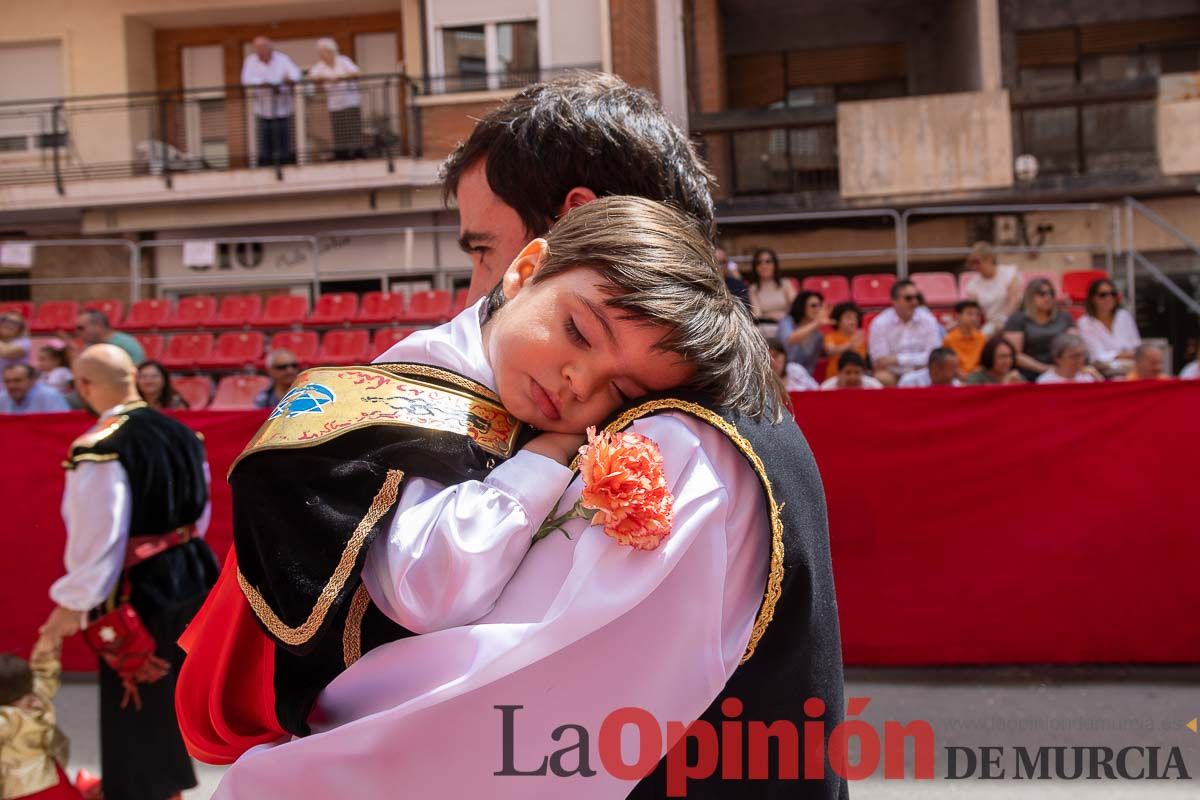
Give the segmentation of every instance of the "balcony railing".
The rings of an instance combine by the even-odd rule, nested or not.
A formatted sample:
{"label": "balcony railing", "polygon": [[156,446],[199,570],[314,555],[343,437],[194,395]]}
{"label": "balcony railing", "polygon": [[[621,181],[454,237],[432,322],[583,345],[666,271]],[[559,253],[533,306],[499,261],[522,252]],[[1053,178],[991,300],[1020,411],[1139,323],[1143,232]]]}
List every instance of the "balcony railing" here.
{"label": "balcony railing", "polygon": [[420,155],[411,80],[402,74],[368,75],[329,87],[307,80],[280,87],[225,87],[0,103],[0,185],[54,183],[61,194],[70,181],[159,175],[168,187],[178,174],[259,167],[273,168],[281,180],[283,166],[360,159],[385,159],[391,169],[394,157]]}
{"label": "balcony railing", "polygon": [[516,89],[532,83],[549,80],[565,75],[578,72],[592,72],[601,70],[600,64],[578,64],[527,70],[511,70],[429,76],[419,79],[413,78],[415,92],[422,95],[445,95],[459,93]]}

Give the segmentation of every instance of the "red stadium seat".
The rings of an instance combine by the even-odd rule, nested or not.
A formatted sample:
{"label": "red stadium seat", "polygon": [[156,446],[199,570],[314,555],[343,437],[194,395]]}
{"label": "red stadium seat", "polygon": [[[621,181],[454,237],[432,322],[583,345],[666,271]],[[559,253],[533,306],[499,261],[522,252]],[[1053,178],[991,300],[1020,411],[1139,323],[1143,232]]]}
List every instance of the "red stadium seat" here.
{"label": "red stadium seat", "polygon": [[467,307],[467,299],[469,292],[469,287],[464,287],[459,289],[455,292],[452,307],[452,314],[456,315]]}
{"label": "red stadium seat", "polygon": [[782,281],[789,285],[792,289],[793,292],[798,294],[801,291],[802,287],[800,280],[795,277],[787,276],[783,276]]}
{"label": "red stadium seat", "polygon": [[452,300],[451,293],[446,290],[427,290],[413,293],[406,311],[399,321],[407,323],[426,324],[435,324],[449,319],[451,312]]}
{"label": "red stadium seat", "polygon": [[255,408],[254,399],[259,393],[271,385],[271,381],[268,377],[261,375],[229,375],[219,379],[214,398],[209,406],[209,410],[245,410]]}
{"label": "red stadium seat", "polygon": [[161,360],[162,364],[169,369],[197,369],[202,362],[206,362],[211,358],[214,342],[213,333],[194,333],[192,334],[178,334],[171,337]]}
{"label": "red stadium seat", "polygon": [[802,286],[803,290],[818,292],[823,295],[825,302],[831,306],[851,299],[850,284],[846,277],[837,275],[829,276],[812,276],[804,279]]}
{"label": "red stadium seat", "polygon": [[103,299],[99,300],[93,300],[85,302],[82,306],[84,310],[94,310],[101,311],[108,318],[110,325],[115,328],[122,327],[124,315],[124,303],[118,299]]}
{"label": "red stadium seat", "polygon": [[321,295],[317,300],[316,304],[307,322],[311,325],[337,325],[351,320],[358,311],[358,296],[353,293],[332,293]]}
{"label": "red stadium seat", "polygon": [[1048,279],[1057,292],[1061,293],[1062,289],[1062,278],[1057,272],[1041,271],[1026,271],[1022,270],[1021,275],[1024,287],[1036,279],[1041,278]]}
{"label": "red stadium seat", "polygon": [[240,328],[257,323],[262,313],[262,298],[257,295],[226,295],[221,298],[219,307],[215,318],[211,323],[211,327],[218,328]]}
{"label": "red stadium seat", "polygon": [[919,291],[924,295],[927,304],[931,307],[952,307],[957,303],[959,294],[958,287],[954,274],[947,272],[927,272],[912,274],[911,278]]}
{"label": "red stadium seat", "polygon": [[328,366],[362,364],[370,360],[368,351],[370,344],[369,332],[364,329],[342,329],[328,331],[324,336],[317,357],[313,363]]}
{"label": "red stadium seat", "polygon": [[274,334],[270,341],[270,350],[283,349],[289,350],[294,354],[301,365],[309,365],[315,362],[318,351],[319,338],[315,331],[308,330],[304,331],[287,331]]}
{"label": "red stadium seat", "polygon": [[260,332],[242,331],[244,332],[224,332],[217,337],[214,353],[201,366],[206,369],[239,369],[249,366],[253,367],[262,361],[264,346],[264,335]]}
{"label": "red stadium seat", "polygon": [[306,316],[308,311],[307,297],[288,294],[272,295],[267,299],[264,312],[259,321],[254,324],[259,327],[276,328],[286,328],[301,324]]}
{"label": "red stadium seat", "polygon": [[188,404],[190,410],[202,410],[208,407],[213,388],[211,379],[206,376],[171,376],[171,385],[184,399]]}
{"label": "red stadium seat", "polygon": [[1073,320],[1079,320],[1086,312],[1085,307],[1073,305],[1067,308],[1067,312],[1069,313]]}
{"label": "red stadium seat", "polygon": [[852,294],[855,301],[860,307],[881,307],[891,305],[890,289],[896,281],[896,275],[884,273],[879,274],[855,275],[852,280]]}
{"label": "red stadium seat", "polygon": [[401,293],[375,292],[363,294],[361,306],[355,321],[361,323],[389,323],[399,319],[404,314],[405,306],[405,296]]}
{"label": "red stadium seat", "polygon": [[1085,301],[1088,289],[1092,282],[1103,279],[1108,279],[1108,274],[1101,270],[1066,271],[1062,275],[1062,291],[1073,303],[1081,303]]}
{"label": "red stadium seat", "polygon": [[74,331],[76,318],[78,314],[79,306],[76,301],[47,301],[38,305],[28,325],[29,331],[33,333],[55,333],[61,331]]}
{"label": "red stadium seat", "polygon": [[382,355],[395,344],[405,338],[417,329],[409,327],[392,327],[390,328],[382,328],[376,331],[373,340],[371,348],[375,357]]}
{"label": "red stadium seat", "polygon": [[217,304],[215,297],[208,295],[196,295],[181,298],[178,302],[174,311],[168,320],[167,326],[173,328],[202,328],[209,327],[216,318]]}
{"label": "red stadium seat", "polygon": [[163,299],[145,299],[134,302],[130,307],[128,315],[123,325],[124,329],[134,331],[160,329],[166,327],[171,311],[170,301]]}
{"label": "red stadium seat", "polygon": [[19,315],[28,322],[32,316],[32,312],[34,307],[32,302],[28,301],[6,301],[0,303],[0,313],[14,313]]}
{"label": "red stadium seat", "polygon": [[134,337],[142,347],[146,361],[159,361],[162,357],[164,346],[164,336],[161,334],[135,334]]}

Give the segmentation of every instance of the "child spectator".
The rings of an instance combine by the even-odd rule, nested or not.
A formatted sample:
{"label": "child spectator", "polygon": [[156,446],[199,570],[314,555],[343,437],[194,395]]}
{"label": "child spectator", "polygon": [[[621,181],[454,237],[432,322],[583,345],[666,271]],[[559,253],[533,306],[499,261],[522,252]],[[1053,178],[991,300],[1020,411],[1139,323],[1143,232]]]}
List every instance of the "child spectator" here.
{"label": "child spectator", "polygon": [[45,800],[81,800],[82,796],[67,778],[64,769],[68,755],[68,740],[57,727],[53,699],[59,687],[61,641],[42,636],[35,643],[29,663],[11,653],[0,654],[0,797]]}
{"label": "child spectator", "polygon": [[66,347],[53,344],[47,344],[39,348],[36,360],[36,366],[40,375],[39,381],[44,384],[64,395],[69,394],[73,388],[73,376],[68,364]]}
{"label": "child spectator", "polygon": [[1082,338],[1075,334],[1065,333],[1055,337],[1050,346],[1050,354],[1053,361],[1053,366],[1041,374],[1036,382],[1040,384],[1063,383],[1089,383],[1101,380],[1092,369],[1087,367],[1087,350]]}
{"label": "child spectator", "polygon": [[866,374],[866,359],[856,351],[849,350],[842,353],[837,373],[824,381],[821,385],[821,390],[858,389],[883,389],[883,384],[873,377]]}
{"label": "child spectator", "polygon": [[769,339],[767,342],[771,357],[772,370],[784,393],[814,390],[819,389],[818,385],[807,370],[800,364],[788,361],[786,349],[778,339]]}
{"label": "child spectator", "polygon": [[987,336],[981,331],[982,319],[982,310],[978,302],[969,299],[959,302],[955,307],[957,325],[949,331],[943,341],[943,346],[956,352],[959,362],[959,377],[964,378],[978,367],[983,348],[987,341]]}
{"label": "child spectator", "polygon": [[829,359],[828,369],[831,376],[839,371],[839,358],[846,350],[853,350],[865,358],[867,354],[866,337],[861,328],[862,322],[862,311],[854,302],[844,302],[836,305],[831,316],[836,329],[824,335],[824,350]]}

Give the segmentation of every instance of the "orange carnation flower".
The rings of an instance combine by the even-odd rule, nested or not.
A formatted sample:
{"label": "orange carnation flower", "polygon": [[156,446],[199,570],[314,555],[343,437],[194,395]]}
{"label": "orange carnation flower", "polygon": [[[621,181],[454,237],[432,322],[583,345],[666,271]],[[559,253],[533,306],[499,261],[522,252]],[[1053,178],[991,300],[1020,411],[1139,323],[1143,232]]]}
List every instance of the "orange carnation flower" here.
{"label": "orange carnation flower", "polygon": [[566,514],[546,520],[535,537],[535,542],[574,517],[588,517],[591,524],[603,526],[604,532],[622,544],[643,550],[654,550],[670,532],[673,513],[673,497],[666,485],[661,453],[656,443],[646,437],[630,432],[597,434],[594,427],[588,429],[588,443],[580,449],[579,469],[584,485],[579,501]]}

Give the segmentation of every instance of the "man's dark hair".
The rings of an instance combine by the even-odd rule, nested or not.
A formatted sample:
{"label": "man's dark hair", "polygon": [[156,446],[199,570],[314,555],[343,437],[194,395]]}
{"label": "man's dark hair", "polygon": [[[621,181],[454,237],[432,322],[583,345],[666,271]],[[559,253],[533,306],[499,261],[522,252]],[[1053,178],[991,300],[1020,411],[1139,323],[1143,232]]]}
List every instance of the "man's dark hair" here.
{"label": "man's dark hair", "polygon": [[3,369],[3,373],[7,373],[12,370],[19,369],[23,370],[27,379],[32,380],[36,377],[36,372],[32,366],[27,363],[21,362],[19,363],[11,364]]}
{"label": "man's dark hair", "polygon": [[486,177],[491,190],[520,216],[531,235],[543,236],[553,224],[569,191],[577,186],[591,189],[598,196],[631,195],[668,203],[695,218],[709,240],[715,235],[713,202],[711,196],[712,177],[684,133],[667,118],[655,98],[646,91],[631,87],[615,76],[581,72],[525,88],[479,121],[471,135],[452,152],[441,167],[445,198],[455,195],[464,172],[486,158]]}
{"label": "man's dark hair", "polygon": [[859,353],[853,350],[846,350],[839,356],[838,367],[839,372],[847,366],[857,366],[863,370],[867,369],[866,359]]}
{"label": "man's dark hair", "polygon": [[12,653],[0,653],[0,706],[11,705],[21,698],[31,693],[33,688],[33,678],[31,668],[27,661]]}
{"label": "man's dark hair", "polygon": [[86,317],[92,322],[100,325],[107,329],[111,327],[109,319],[105,313],[99,310],[91,309],[80,311],[80,316]]}
{"label": "man's dark hair", "polygon": [[944,361],[950,358],[957,358],[957,353],[952,349],[945,347],[939,347],[933,349],[930,353],[928,360],[928,366],[931,368],[940,364]]}
{"label": "man's dark hair", "polygon": [[963,311],[969,308],[974,308],[978,310],[982,313],[982,308],[977,301],[969,299],[959,301],[955,306],[954,309],[956,313],[961,315]]}
{"label": "man's dark hair", "polygon": [[900,279],[893,284],[890,290],[890,296],[893,301],[897,299],[902,290],[910,286],[915,287],[915,283],[908,279]]}

